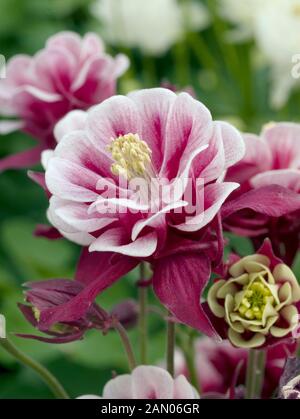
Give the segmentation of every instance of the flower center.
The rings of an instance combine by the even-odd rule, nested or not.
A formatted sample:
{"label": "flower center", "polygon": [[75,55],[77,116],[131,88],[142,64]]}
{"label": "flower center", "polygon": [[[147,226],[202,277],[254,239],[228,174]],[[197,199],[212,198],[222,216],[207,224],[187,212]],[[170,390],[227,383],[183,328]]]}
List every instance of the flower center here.
{"label": "flower center", "polygon": [[130,133],[112,140],[111,144],[108,146],[108,150],[111,154],[114,161],[111,167],[111,172],[117,176],[123,176],[130,180],[137,177],[146,177],[151,166],[151,158],[152,152],[145,141],[141,140],[138,134]]}
{"label": "flower center", "polygon": [[242,317],[248,320],[255,320],[253,319],[261,320],[267,303],[274,304],[275,301],[269,288],[258,278],[249,285],[244,287],[245,293],[243,298],[238,308],[238,311]]}

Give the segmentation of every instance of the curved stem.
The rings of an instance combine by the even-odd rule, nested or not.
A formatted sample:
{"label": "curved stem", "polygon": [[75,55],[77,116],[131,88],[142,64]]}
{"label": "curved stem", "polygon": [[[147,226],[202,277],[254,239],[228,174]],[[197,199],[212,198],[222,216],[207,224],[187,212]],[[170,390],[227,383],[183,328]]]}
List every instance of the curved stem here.
{"label": "curved stem", "polygon": [[137,366],[137,364],[133,350],[127,333],[125,329],[121,324],[120,322],[115,322],[114,327],[119,334],[123,344],[123,346],[127,355],[129,367],[131,371]]}
{"label": "curved stem", "polygon": [[174,361],[175,341],[175,324],[172,320],[168,320],[167,323],[167,351],[166,355],[167,361],[167,369],[169,373],[170,373],[173,378],[174,374]]}
{"label": "curved stem", "polygon": [[68,394],[59,382],[52,374],[52,373],[39,363],[19,350],[8,338],[0,339],[0,346],[21,363],[25,365],[35,371],[45,383],[56,397],[60,399],[70,399]]}

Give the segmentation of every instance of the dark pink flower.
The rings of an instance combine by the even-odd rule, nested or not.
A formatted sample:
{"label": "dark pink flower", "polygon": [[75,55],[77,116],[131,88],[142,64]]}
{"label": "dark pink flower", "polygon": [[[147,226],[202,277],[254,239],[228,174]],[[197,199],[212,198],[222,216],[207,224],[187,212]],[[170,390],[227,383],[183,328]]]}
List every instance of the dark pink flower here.
{"label": "dark pink flower", "polygon": [[[153,285],[156,293],[161,300],[179,320],[199,329],[210,335],[215,334],[199,303],[201,293],[210,276],[212,261],[219,262],[223,252],[223,244],[218,213],[225,200],[239,184],[223,182],[224,172],[244,155],[244,144],[238,132],[228,124],[213,121],[209,111],[205,106],[185,93],[177,95],[166,89],[151,89],[132,93],[127,97],[119,96],[109,99],[85,114],[81,113],[80,125],[72,112],[61,121],[55,129],[58,145],[54,152],[44,152],[43,161],[46,168],[46,184],[51,196],[48,218],[62,235],[88,248],[79,264],[85,267],[92,264],[102,273],[106,283],[96,275],[84,274],[86,287],[72,302],[56,310],[46,310],[42,315],[49,323],[82,315],[96,295],[111,284],[99,260],[103,252],[112,252],[118,258],[128,261],[128,267],[133,266],[143,260],[149,261],[154,268]],[[149,187],[151,179],[156,181],[157,189],[152,190],[148,201],[142,193],[137,194],[130,181],[141,180]],[[196,197],[201,204],[193,209],[193,201]],[[170,195],[160,193],[167,184]]]}
{"label": "dark pink flower", "polygon": [[105,331],[109,329],[110,321],[110,316],[95,303],[91,305],[82,317],[70,322],[63,322],[54,324],[50,327],[44,325],[40,315],[43,310],[55,307],[63,304],[69,301],[81,292],[83,288],[82,284],[76,281],[59,279],[55,280],[43,281],[25,284],[28,289],[25,292],[25,299],[27,304],[19,304],[19,307],[26,319],[37,329],[41,332],[45,333],[51,337],[20,334],[17,336],[34,339],[49,343],[66,343],[81,339],[88,330],[95,329]]}
{"label": "dark pink flower", "polygon": [[[299,247],[300,239],[299,204],[300,188],[300,124],[288,123],[274,123],[266,126],[260,136],[250,135],[244,135],[246,147],[246,154],[242,160],[228,170],[226,180],[241,183],[241,188],[232,197],[235,211],[231,211],[230,217],[226,214],[224,227],[232,232],[252,238],[257,249],[265,237],[270,237],[276,253],[284,259],[287,263],[291,264]],[[282,211],[278,212],[273,210],[277,194],[277,201],[281,199]],[[272,200],[267,192],[272,190],[276,184],[278,193],[271,193]],[[239,207],[241,203],[245,203],[247,199],[252,205],[243,205]],[[247,192],[243,197],[242,192]],[[265,208],[268,204],[269,210]]]}
{"label": "dark pink flower", "polygon": [[36,148],[4,159],[0,162],[0,170],[11,168],[27,167],[39,162],[41,150],[55,147],[53,132],[55,124],[72,109],[87,109],[116,93],[116,79],[128,68],[128,59],[124,56],[119,54],[115,59],[105,53],[102,41],[96,34],[88,33],[82,38],[74,32],[62,32],[50,38],[47,42],[45,48],[32,57],[24,55],[19,55],[13,58],[8,62],[6,79],[0,81],[0,112],[2,116],[11,116],[18,118],[17,122],[13,121],[1,122],[0,132],[5,133],[15,129],[20,129],[36,138],[40,142]]}
{"label": "dark pink flower", "polygon": [[[207,338],[199,338],[195,344],[195,357],[196,369],[199,376],[199,382],[201,382],[202,394],[205,396],[220,394],[229,396],[232,385],[245,387],[248,351],[242,348],[235,348],[227,341],[218,343],[211,339]],[[278,345],[267,350],[267,354],[265,374],[262,396],[264,398],[269,398],[275,394],[287,357],[295,351],[295,345]],[[188,375],[185,360],[181,352],[176,351],[175,364],[176,375],[181,374]],[[238,373],[237,379],[235,381],[235,375],[237,371]],[[240,366],[239,372],[236,369]]]}

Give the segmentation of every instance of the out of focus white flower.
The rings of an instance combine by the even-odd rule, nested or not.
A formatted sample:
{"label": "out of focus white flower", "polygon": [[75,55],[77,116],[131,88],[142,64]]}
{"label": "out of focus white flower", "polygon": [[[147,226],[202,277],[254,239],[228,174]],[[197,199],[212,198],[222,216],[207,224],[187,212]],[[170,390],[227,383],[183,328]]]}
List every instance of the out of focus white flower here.
{"label": "out of focus white flower", "polygon": [[300,53],[300,0],[273,0],[272,3],[266,3],[263,8],[263,12],[259,13],[256,20],[255,35],[257,44],[271,66],[273,88],[272,86],[271,103],[276,108],[280,108],[287,100],[291,90],[296,84],[300,85],[300,81],[294,78],[291,73],[293,56]]}
{"label": "out of focus white flower", "polygon": [[291,73],[293,56],[300,53],[300,0],[219,0],[219,10],[221,15],[227,20],[236,25],[236,29],[229,33],[230,40],[239,41],[249,38],[254,38],[259,49],[267,63],[270,65],[272,81],[271,100],[271,105],[275,108],[280,108],[285,104],[292,89],[296,84],[300,84],[299,79],[294,78]]}
{"label": "out of focus white flower", "polygon": [[263,3],[268,2],[273,0],[219,0],[219,10],[221,17],[228,21],[236,26],[236,27],[229,32],[229,39],[233,41],[243,41],[250,38],[254,35],[255,20]]}
{"label": "out of focus white flower", "polygon": [[5,318],[4,316],[0,314],[0,339],[2,339],[6,338],[6,325]]}
{"label": "out of focus white flower", "polygon": [[145,54],[158,55],[162,54],[168,50],[171,46],[183,37],[186,31],[196,31],[201,30],[208,26],[210,19],[209,13],[203,4],[192,0],[187,0],[181,3],[177,0],[153,0],[149,1],[135,0],[97,0],[92,7],[92,12],[102,22],[102,35],[108,43],[115,45],[120,45],[131,48],[136,47],[140,48]]}

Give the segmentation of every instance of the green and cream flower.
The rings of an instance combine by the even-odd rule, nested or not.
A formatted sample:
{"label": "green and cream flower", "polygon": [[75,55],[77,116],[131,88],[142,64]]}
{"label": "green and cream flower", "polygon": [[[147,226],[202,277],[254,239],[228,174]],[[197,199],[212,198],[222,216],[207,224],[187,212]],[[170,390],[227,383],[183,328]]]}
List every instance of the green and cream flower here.
{"label": "green and cream flower", "polygon": [[280,339],[288,335],[297,327],[299,320],[298,310],[295,304],[300,301],[300,287],[295,276],[289,267],[282,263],[278,263],[272,270],[270,258],[262,254],[256,254],[241,259],[229,268],[229,279],[217,281],[211,288],[208,295],[208,306],[216,318],[223,318],[228,327],[228,338],[235,347],[252,348],[257,348],[265,345],[268,338]]}

